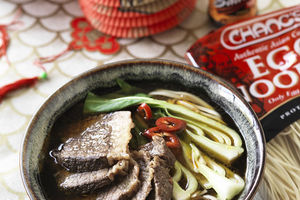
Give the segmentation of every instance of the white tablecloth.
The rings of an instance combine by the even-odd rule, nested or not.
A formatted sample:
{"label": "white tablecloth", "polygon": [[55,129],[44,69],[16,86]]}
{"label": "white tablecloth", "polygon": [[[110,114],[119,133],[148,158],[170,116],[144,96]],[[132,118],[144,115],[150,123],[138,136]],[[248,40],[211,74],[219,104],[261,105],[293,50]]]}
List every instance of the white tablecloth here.
{"label": "white tablecloth", "polygon": [[[208,0],[198,0],[197,7],[190,17],[180,25],[166,32],[153,36],[141,39],[120,39],[118,40],[122,47],[119,53],[107,56],[97,52],[89,52],[85,50],[71,52],[52,63],[45,65],[49,74],[49,80],[43,82],[38,84],[34,87],[18,91],[12,94],[3,101],[0,105],[0,200],[19,200],[28,199],[23,186],[19,170],[19,154],[21,142],[24,134],[32,116],[49,95],[73,77],[83,72],[101,64],[131,58],[163,58],[177,61],[186,62],[183,56],[187,49],[192,44],[200,37],[204,35],[214,28],[208,19],[207,12]],[[83,15],[76,0],[0,0],[0,24],[9,23],[20,8],[23,14],[20,19],[24,25],[18,26],[16,30],[8,30],[11,40],[7,53],[12,66],[9,66],[3,57],[0,61],[0,86],[7,84],[15,80],[25,77],[30,77],[40,75],[41,70],[33,65],[33,61],[40,56],[47,56],[55,54],[65,49],[72,38],[70,36],[71,30],[70,23],[72,19]],[[284,7],[299,4],[300,0],[258,0],[259,13],[264,13]]]}

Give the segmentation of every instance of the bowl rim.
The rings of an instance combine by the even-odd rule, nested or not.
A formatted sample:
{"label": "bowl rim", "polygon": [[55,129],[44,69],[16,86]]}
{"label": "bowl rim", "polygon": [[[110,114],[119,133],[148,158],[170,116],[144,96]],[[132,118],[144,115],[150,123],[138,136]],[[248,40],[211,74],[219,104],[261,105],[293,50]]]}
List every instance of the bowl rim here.
{"label": "bowl rim", "polygon": [[29,175],[26,170],[25,163],[29,138],[31,134],[29,134],[34,125],[37,120],[39,120],[38,115],[43,111],[47,104],[65,88],[77,81],[85,77],[91,76],[92,74],[100,71],[104,71],[109,69],[118,68],[130,64],[134,65],[139,64],[139,65],[144,64],[153,66],[159,64],[164,64],[172,66],[176,66],[176,68],[181,68],[206,77],[215,81],[219,84],[228,89],[238,97],[247,108],[254,117],[255,121],[260,133],[258,144],[261,148],[259,167],[257,170],[257,175],[253,182],[252,181],[252,186],[249,190],[248,194],[246,195],[245,200],[249,200],[253,199],[257,191],[263,177],[265,165],[266,155],[266,142],[263,128],[256,114],[251,106],[231,83],[221,77],[186,63],[171,60],[163,59],[128,59],[100,65],[79,74],[68,81],[57,89],[50,95],[49,95],[35,112],[29,122],[22,140],[19,155],[19,166],[23,185],[28,196],[32,200],[38,200],[36,193],[33,189],[31,184],[29,180]]}

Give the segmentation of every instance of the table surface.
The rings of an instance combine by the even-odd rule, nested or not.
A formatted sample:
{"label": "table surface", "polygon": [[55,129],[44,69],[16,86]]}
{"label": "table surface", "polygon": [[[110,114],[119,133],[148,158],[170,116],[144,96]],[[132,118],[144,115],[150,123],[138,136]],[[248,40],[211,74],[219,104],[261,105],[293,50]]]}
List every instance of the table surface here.
{"label": "table surface", "polygon": [[[138,39],[118,39],[122,49],[117,53],[113,55],[104,55],[98,52],[89,52],[85,50],[79,51],[73,51],[53,62],[45,65],[50,79],[31,88],[18,91],[10,95],[0,104],[0,199],[5,200],[17,200],[29,199],[23,186],[19,170],[19,152],[21,147],[22,139],[32,116],[39,107],[54,91],[77,75],[101,64],[121,60],[135,58],[160,58],[186,62],[183,56],[186,51],[196,40],[215,28],[208,19],[207,12],[208,0],[198,0],[196,8],[188,19],[187,19],[180,25],[168,31],[149,37]],[[11,39],[7,52],[11,65],[9,66],[3,57],[0,61],[0,87],[20,78],[36,76],[42,72],[32,63],[37,57],[54,55],[66,48],[71,39],[70,35],[71,31],[70,23],[73,18],[83,16],[76,0],[0,0],[0,24],[9,23],[17,12],[21,9],[22,15],[20,19],[23,23],[17,30],[7,30]],[[264,13],[285,7],[299,4],[300,0],[258,0],[258,5],[259,13]]]}

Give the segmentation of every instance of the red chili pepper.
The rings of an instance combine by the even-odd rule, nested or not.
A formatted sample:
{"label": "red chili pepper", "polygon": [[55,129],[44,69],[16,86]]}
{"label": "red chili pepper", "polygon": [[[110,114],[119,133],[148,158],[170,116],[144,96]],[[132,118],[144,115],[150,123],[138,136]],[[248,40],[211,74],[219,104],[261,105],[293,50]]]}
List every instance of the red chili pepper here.
{"label": "red chili pepper", "polygon": [[149,139],[152,139],[153,136],[163,136],[162,133],[162,131],[157,127],[153,127],[151,128],[146,130],[143,134],[143,135]]}
{"label": "red chili pepper", "polygon": [[143,115],[144,119],[148,120],[152,118],[152,113],[151,109],[146,103],[142,103],[138,108],[139,109],[137,109],[140,114]]}
{"label": "red chili pepper", "polygon": [[170,148],[179,148],[180,146],[180,142],[176,134],[165,132],[164,131],[164,135],[163,135],[166,142],[166,145]]}
{"label": "red chili pepper", "polygon": [[157,127],[158,127],[162,130],[168,132],[179,132],[183,131],[186,127],[186,122],[182,120],[176,118],[170,117],[162,117],[158,119],[157,119],[155,123]]}
{"label": "red chili pepper", "polygon": [[170,148],[179,148],[180,146],[180,142],[176,134],[163,131],[158,127],[155,127],[148,129],[142,134],[146,137],[150,139],[152,139],[152,137],[157,136],[163,137],[166,142],[166,145]]}
{"label": "red chili pepper", "polygon": [[39,77],[26,78],[22,79],[21,79],[7,85],[0,87],[0,103],[2,100],[8,93],[24,87],[28,87],[33,85],[40,79],[46,79],[48,74],[44,73]]}

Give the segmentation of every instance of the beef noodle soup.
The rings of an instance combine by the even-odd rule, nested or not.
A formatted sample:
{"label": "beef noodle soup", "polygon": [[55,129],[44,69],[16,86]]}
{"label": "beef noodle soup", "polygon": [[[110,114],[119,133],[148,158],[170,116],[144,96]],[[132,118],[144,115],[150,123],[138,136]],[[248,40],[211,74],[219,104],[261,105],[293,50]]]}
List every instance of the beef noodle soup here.
{"label": "beef noodle soup", "polygon": [[[187,88],[170,83],[157,83],[133,82],[129,84],[122,80],[117,80],[118,87],[96,90],[89,93],[85,99],[72,107],[60,116],[54,124],[44,146],[40,167],[39,179],[48,199],[175,199],[237,199],[245,185],[246,155],[243,140],[234,123],[222,109],[208,99],[204,92],[193,88]],[[198,97],[194,94],[203,94]]]}

